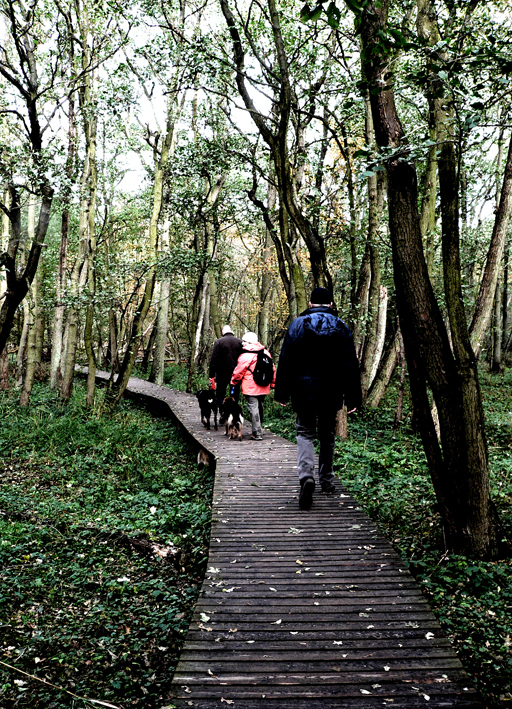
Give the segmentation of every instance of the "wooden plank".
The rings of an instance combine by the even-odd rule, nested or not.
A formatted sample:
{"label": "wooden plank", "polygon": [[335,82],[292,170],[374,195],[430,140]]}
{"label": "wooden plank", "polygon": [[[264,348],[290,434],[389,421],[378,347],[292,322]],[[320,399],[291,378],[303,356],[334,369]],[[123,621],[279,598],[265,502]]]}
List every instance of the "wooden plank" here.
{"label": "wooden plank", "polygon": [[133,379],[129,383],[129,394],[167,405],[172,416],[214,462],[216,472],[212,508],[212,522],[208,569],[173,681],[173,704],[179,708],[214,709],[231,705],[238,709],[361,709],[386,706],[409,709],[421,706],[483,708],[450,644],[404,563],[349,493],[336,481],[337,493],[327,496],[316,490],[311,510],[299,511],[296,446],[267,431],[261,441],[248,441],[249,427],[243,426],[243,441],[228,441],[221,431],[202,427],[196,397]]}

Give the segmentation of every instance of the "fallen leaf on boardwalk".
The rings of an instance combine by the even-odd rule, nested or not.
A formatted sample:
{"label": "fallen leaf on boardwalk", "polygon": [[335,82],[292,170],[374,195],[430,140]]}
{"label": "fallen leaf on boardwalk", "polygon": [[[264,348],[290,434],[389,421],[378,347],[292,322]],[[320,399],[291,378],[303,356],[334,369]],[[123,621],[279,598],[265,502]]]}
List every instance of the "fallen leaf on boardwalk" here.
{"label": "fallen leaf on boardwalk", "polygon": [[219,568],[211,567],[208,570],[207,568],[207,573],[219,573],[220,571],[220,569]]}
{"label": "fallen leaf on boardwalk", "polygon": [[182,689],[183,689],[185,693],[191,693],[191,690],[186,686],[182,687]]}
{"label": "fallen leaf on boardwalk", "polygon": [[233,587],[229,589],[223,589],[223,593],[224,592],[230,593],[237,589],[242,588],[240,587]]}
{"label": "fallen leaf on boardwalk", "polygon": [[434,634],[431,632],[427,632],[425,636],[426,639],[429,640],[434,638]]}
{"label": "fallen leaf on boardwalk", "polygon": [[390,671],[390,667],[388,666],[384,666],[384,670],[387,672]]}
{"label": "fallen leaf on boardwalk", "polygon": [[333,641],[333,644],[338,645],[342,645],[343,643],[343,641]]}
{"label": "fallen leaf on boardwalk", "polygon": [[253,486],[259,487],[259,485],[257,483],[253,482],[250,484]]}
{"label": "fallen leaf on boardwalk", "polygon": [[371,695],[371,694],[368,690],[360,689],[360,692],[363,694],[367,695]]}
{"label": "fallen leaf on boardwalk", "polygon": [[333,666],[332,668],[331,666],[331,670],[338,672],[341,672],[342,670],[342,668],[337,666]]}
{"label": "fallen leaf on boardwalk", "polygon": [[204,630],[210,632],[212,631],[212,628],[206,626],[201,623],[197,623],[198,627],[202,630]]}
{"label": "fallen leaf on boardwalk", "polygon": [[271,623],[272,624],[281,624],[282,622],[282,620],[280,619],[276,621]]}
{"label": "fallen leaf on boardwalk", "polygon": [[223,702],[227,704],[234,704],[234,700],[232,700],[221,698],[221,703]]}
{"label": "fallen leaf on boardwalk", "polygon": [[201,612],[200,617],[201,617],[201,621],[206,623],[207,622],[210,620],[210,616],[206,615],[205,613]]}
{"label": "fallen leaf on boardwalk", "polygon": [[367,629],[372,629],[376,626],[372,625],[369,625],[368,624]]}
{"label": "fallen leaf on boardwalk", "polygon": [[215,677],[215,676],[211,670],[209,668],[207,671],[210,676]]}
{"label": "fallen leaf on boardwalk", "polygon": [[426,701],[429,701],[430,700],[430,696],[426,694],[423,695],[423,696]]}
{"label": "fallen leaf on boardwalk", "polygon": [[303,532],[305,530],[292,527],[291,526],[287,533],[295,534],[299,534]]}
{"label": "fallen leaf on boardwalk", "polygon": [[278,590],[272,587],[269,587],[269,591],[270,590],[274,592],[278,592],[276,591]]}
{"label": "fallen leaf on boardwalk", "polygon": [[314,602],[314,605],[319,606],[319,603],[318,602]]}
{"label": "fallen leaf on boardwalk", "polygon": [[300,565],[303,565],[303,562],[300,560],[296,560],[296,563]]}
{"label": "fallen leaf on boardwalk", "polygon": [[233,633],[237,632],[237,628],[233,629],[229,629],[229,632]]}
{"label": "fallen leaf on boardwalk", "polygon": [[321,576],[326,575],[322,572],[318,572],[314,574],[317,576]]}
{"label": "fallen leaf on boardwalk", "polygon": [[252,640],[246,641],[248,644],[252,644],[256,641]]}
{"label": "fallen leaf on boardwalk", "polygon": [[290,634],[294,635],[298,634],[298,631],[290,631]]}

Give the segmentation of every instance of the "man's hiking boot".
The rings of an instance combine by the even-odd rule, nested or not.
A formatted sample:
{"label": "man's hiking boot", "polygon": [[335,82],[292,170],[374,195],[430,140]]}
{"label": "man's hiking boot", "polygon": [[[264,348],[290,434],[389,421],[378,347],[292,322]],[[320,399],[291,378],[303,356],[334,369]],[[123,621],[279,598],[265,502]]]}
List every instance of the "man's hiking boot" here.
{"label": "man's hiking boot", "polygon": [[250,440],[254,440],[259,441],[263,440],[262,435],[252,434],[250,438]]}
{"label": "man's hiking boot", "polygon": [[308,477],[301,480],[301,488],[299,496],[299,505],[300,509],[305,510],[310,509],[312,503],[312,499],[315,488],[315,481],[313,477]]}
{"label": "man's hiking boot", "polygon": [[330,494],[336,492],[336,488],[334,484],[332,482],[322,483],[321,488],[323,493]]}

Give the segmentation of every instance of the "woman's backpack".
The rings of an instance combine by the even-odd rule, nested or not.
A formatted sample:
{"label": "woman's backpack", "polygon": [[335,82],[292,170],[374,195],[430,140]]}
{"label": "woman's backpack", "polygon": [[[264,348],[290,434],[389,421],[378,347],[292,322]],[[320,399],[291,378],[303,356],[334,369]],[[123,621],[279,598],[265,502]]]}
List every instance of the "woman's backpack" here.
{"label": "woman's backpack", "polygon": [[252,373],[254,381],[258,386],[264,387],[269,386],[272,382],[274,373],[273,370],[273,364],[272,357],[262,349],[257,352],[257,357]]}

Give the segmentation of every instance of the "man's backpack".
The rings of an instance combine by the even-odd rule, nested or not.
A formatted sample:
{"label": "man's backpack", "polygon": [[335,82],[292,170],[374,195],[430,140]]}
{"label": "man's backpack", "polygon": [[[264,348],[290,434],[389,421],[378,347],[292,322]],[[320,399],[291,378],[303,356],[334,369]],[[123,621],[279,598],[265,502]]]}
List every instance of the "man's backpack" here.
{"label": "man's backpack", "polygon": [[265,387],[271,384],[273,379],[273,364],[272,357],[263,350],[265,349],[262,349],[257,352],[257,357],[255,365],[252,371],[254,381],[258,386]]}

